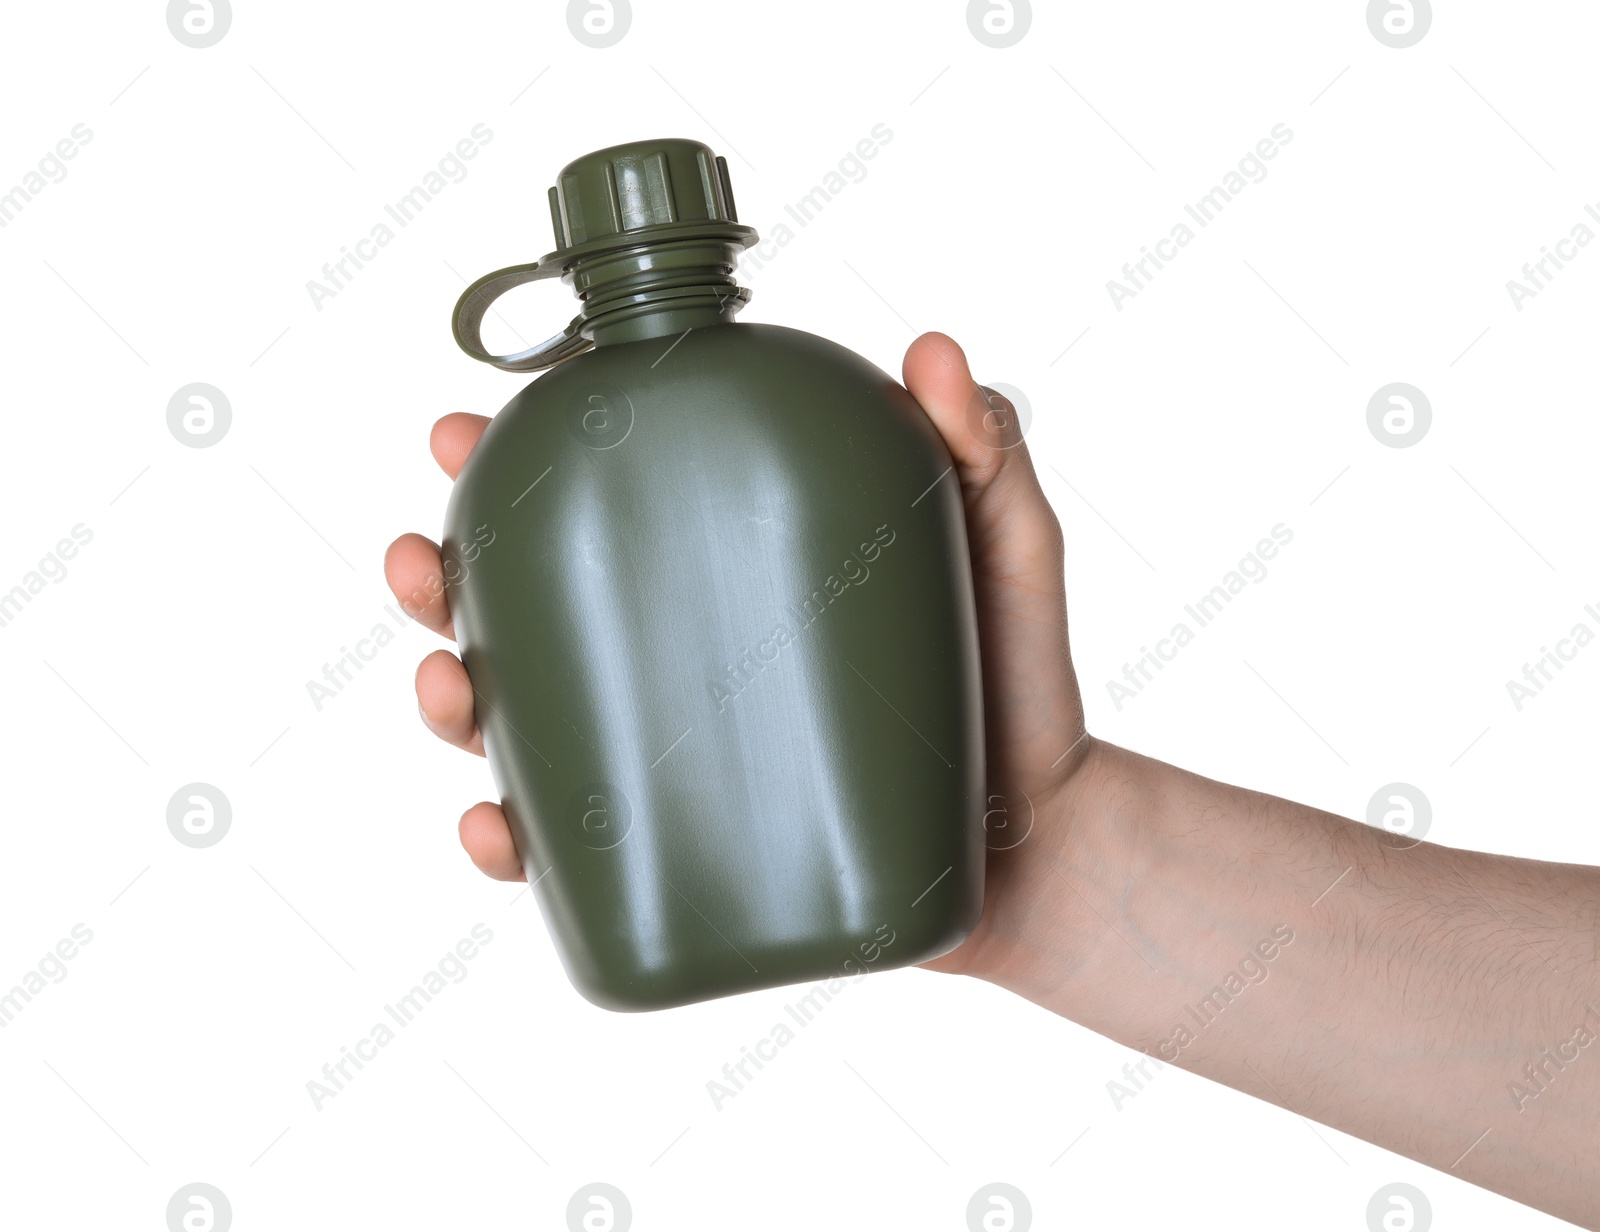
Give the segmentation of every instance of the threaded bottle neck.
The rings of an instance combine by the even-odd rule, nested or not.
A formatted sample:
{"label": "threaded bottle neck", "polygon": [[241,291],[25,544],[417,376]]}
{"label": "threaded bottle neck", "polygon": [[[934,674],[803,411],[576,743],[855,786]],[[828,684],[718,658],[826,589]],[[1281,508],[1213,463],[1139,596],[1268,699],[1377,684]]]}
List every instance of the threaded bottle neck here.
{"label": "threaded bottle neck", "polygon": [[579,315],[581,333],[597,346],[684,333],[688,329],[730,322],[749,299],[750,291],[739,286],[734,277],[741,245],[726,238],[708,237],[646,243],[602,252],[582,259],[569,268],[564,276],[582,302]]}

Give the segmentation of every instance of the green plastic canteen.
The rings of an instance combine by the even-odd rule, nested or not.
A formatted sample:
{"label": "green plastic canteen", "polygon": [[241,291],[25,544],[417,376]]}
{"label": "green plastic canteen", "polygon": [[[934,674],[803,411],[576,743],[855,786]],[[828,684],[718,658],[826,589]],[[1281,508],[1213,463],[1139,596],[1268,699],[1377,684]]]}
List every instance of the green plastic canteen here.
{"label": "green plastic canteen", "polygon": [[[571,982],[593,1003],[614,1010],[654,1010],[788,983],[841,980],[926,961],[958,946],[981,916],[985,860],[983,718],[975,610],[961,495],[944,442],[908,391],[880,369],[838,344],[798,330],[734,320],[751,295],[735,281],[739,254],[758,237],[738,220],[726,162],[696,140],[664,139],[608,147],[567,164],[548,195],[557,248],[539,261],[498,271],[472,284],[454,308],[454,338],[469,356],[510,372],[541,372],[493,419],[459,475],[447,512],[443,549],[447,592],[480,728],[520,859]],[[575,291],[580,312],[558,335],[516,354],[490,355],[480,333],[489,305],[514,286],[558,276]]]}

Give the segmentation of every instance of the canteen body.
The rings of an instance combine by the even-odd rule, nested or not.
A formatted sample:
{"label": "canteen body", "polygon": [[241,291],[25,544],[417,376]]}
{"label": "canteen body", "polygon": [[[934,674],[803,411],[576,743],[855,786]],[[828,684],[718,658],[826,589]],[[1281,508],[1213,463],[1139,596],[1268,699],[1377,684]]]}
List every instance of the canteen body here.
{"label": "canteen body", "polygon": [[[562,275],[586,292],[585,312],[566,335],[500,364],[521,371],[554,363],[495,416],[461,472],[450,503],[443,546],[449,602],[485,745],[520,858],[572,983],[594,1003],[615,1010],[657,1009],[781,984],[837,980],[925,961],[959,945],[982,914],[985,845],[982,699],[976,624],[961,492],[942,438],[903,386],[859,355],[808,332],[732,320],[744,298],[730,280],[737,236],[724,165],[696,143],[653,142],[593,154],[613,189],[654,155],[665,173],[710,166],[695,186],[717,236],[683,234],[688,207],[670,196],[657,243],[649,224],[572,238],[574,201],[553,198],[558,240],[581,252]],[[472,344],[485,301],[462,302]],[[561,181],[576,199],[586,186],[568,170]]]}

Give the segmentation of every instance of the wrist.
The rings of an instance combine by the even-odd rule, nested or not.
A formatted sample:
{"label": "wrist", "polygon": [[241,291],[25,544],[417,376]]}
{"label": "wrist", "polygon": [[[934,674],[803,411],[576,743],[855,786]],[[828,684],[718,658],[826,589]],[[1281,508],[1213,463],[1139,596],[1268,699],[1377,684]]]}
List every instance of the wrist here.
{"label": "wrist", "polygon": [[[1263,981],[1284,964],[1273,961],[1306,926],[1311,901],[1338,870],[1321,874],[1334,858],[1303,821],[1273,812],[1285,803],[1209,780],[1111,745],[1094,742],[1078,768],[1042,805],[1034,833],[990,881],[996,899],[985,919],[986,932],[967,970],[1112,1038],[1170,1061],[1177,1059],[1168,1044],[1189,1007],[1218,984]],[[1181,1057],[1186,1066],[1206,1050],[1198,1046]],[[1243,995],[1238,1008],[1248,1010],[1251,997]]]}
{"label": "wrist", "polygon": [[970,940],[952,958],[960,957],[958,971],[1005,987],[1068,1017],[1078,988],[1091,985],[1095,968],[1117,958],[1108,947],[1117,946],[1123,959],[1138,961],[1109,931],[1102,900],[1114,895],[1113,886],[1126,885],[1145,858],[1139,850],[1161,811],[1159,764],[1086,736],[1065,773],[1037,786],[1032,799],[1034,824],[1026,840],[1011,848],[990,851],[984,917]]}

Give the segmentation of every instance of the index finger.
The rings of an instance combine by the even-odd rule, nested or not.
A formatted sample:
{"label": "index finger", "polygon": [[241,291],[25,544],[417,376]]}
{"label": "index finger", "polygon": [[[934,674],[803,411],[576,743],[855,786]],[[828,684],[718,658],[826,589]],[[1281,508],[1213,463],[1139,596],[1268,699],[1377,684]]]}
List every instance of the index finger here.
{"label": "index finger", "polygon": [[430,449],[437,462],[452,480],[457,478],[468,457],[490,422],[489,417],[459,412],[446,415],[435,423],[430,436]]}

